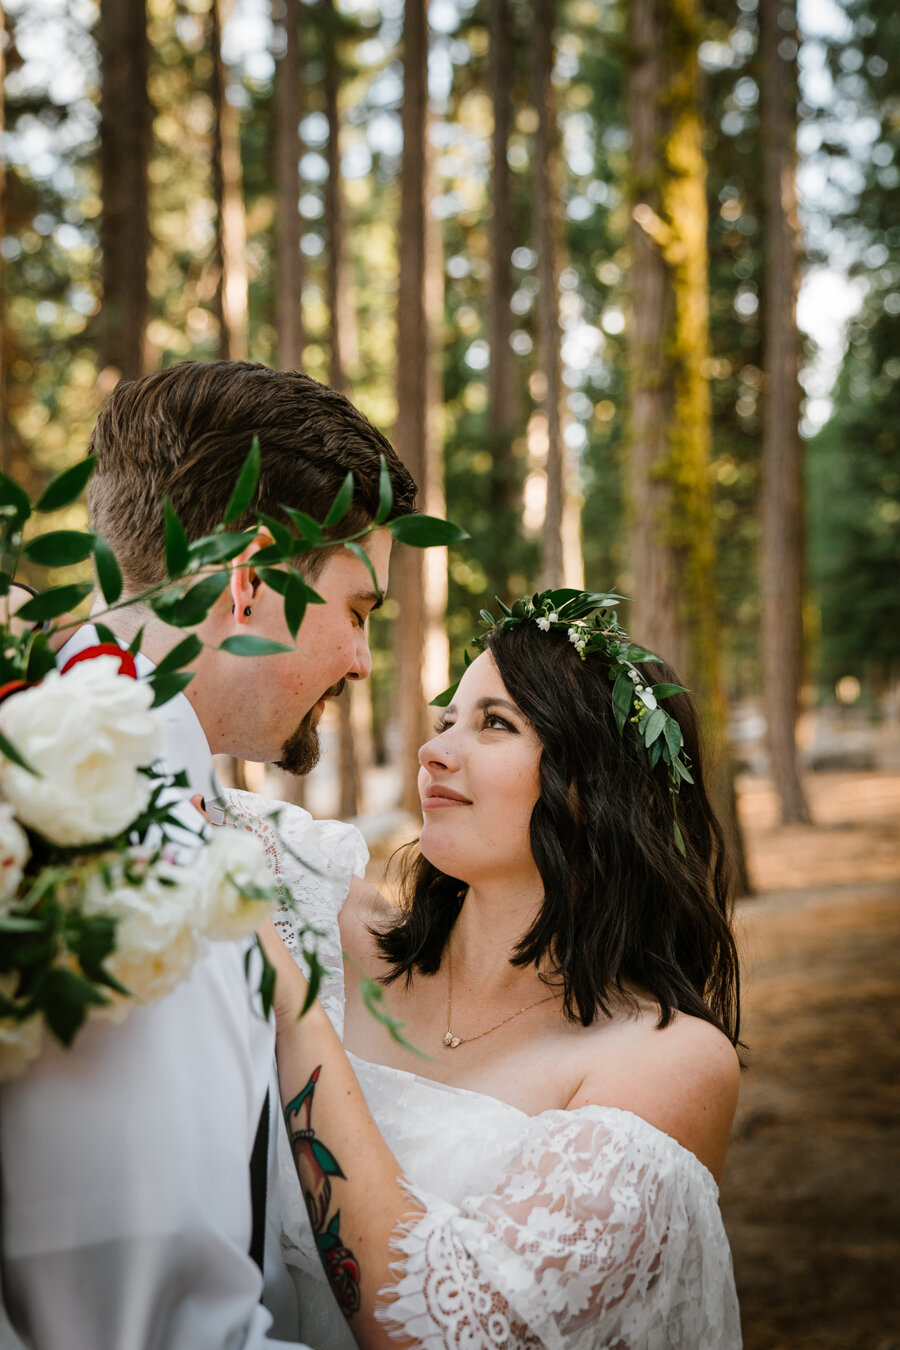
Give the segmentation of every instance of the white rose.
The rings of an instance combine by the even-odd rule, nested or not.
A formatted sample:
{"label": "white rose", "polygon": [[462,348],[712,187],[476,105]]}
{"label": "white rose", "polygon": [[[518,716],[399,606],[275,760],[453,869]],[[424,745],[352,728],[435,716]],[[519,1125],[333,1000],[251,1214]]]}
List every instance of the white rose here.
{"label": "white rose", "polygon": [[109,914],[117,919],[115,950],[104,963],[109,972],[139,1000],[156,999],[167,993],[187,976],[197,956],[195,926],[198,915],[193,870],[161,859],[150,865],[145,865],[136,854],[129,852],[127,856],[131,880],[126,877],[124,863],[116,862],[107,880],[99,872],[89,879],[82,900],[85,914]]}
{"label": "white rose", "polygon": [[279,901],[277,882],[268,865],[265,848],[256,835],[247,830],[225,827],[215,830],[208,845],[198,853],[197,866],[203,878],[204,914],[202,930],[206,936],[216,939],[235,939],[254,933]]}
{"label": "white rose", "polygon": [[0,728],[41,776],[36,776],[0,756],[0,790],[13,805],[20,820],[54,843],[67,847],[116,837],[146,808],[152,791],[152,781],[137,768],[152,764],[160,752],[164,730],[163,716],[150,708],[154,694],[147,684],[119,675],[117,658],[104,656],[77,664],[66,676],[52,671],[41,684],[10,696],[0,708]]}
{"label": "white rose", "polygon": [[0,913],[7,907],[4,903],[13,898],[22,879],[24,866],[30,855],[30,849],[26,835],[15,819],[13,808],[7,803],[0,803]]}

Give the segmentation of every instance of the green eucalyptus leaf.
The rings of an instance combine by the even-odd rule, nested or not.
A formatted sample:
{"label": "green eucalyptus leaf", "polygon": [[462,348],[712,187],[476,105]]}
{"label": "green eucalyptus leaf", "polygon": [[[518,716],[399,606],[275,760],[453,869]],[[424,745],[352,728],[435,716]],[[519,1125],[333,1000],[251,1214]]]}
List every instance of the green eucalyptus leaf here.
{"label": "green eucalyptus leaf", "polygon": [[310,597],[310,589],[297,572],[290,570],[286,573],[287,585],[284,595],[284,611],[285,621],[292,638],[296,639],[297,633],[303,621]]}
{"label": "green eucalyptus leaf", "polygon": [[49,589],[33,597],[17,611],[17,617],[28,623],[40,623],[55,619],[77,607],[93,590],[91,583],[79,583]]}
{"label": "green eucalyptus leaf", "polygon": [[650,713],[642,722],[642,729],[645,745],[649,747],[663,734],[668,716],[658,707]]}
{"label": "green eucalyptus leaf", "polygon": [[252,657],[295,652],[295,648],[269,639],[250,635],[238,634],[225,639],[219,646],[218,650],[227,652],[234,655]]}
{"label": "green eucalyptus leaf", "polygon": [[[258,518],[271,535],[275,546],[279,553],[281,561],[291,557],[295,551],[296,541],[295,537],[283,523],[264,513],[258,512]],[[254,557],[254,562],[258,563],[271,550],[267,548],[262,550]]]}
{"label": "green eucalyptus leaf", "polygon": [[314,518],[302,511],[282,505],[282,508],[295,527],[299,534],[305,541],[314,546],[321,542],[323,534],[323,528]]}
{"label": "green eucalyptus leaf", "polygon": [[495,623],[494,617],[490,612],[485,609],[481,609],[479,612],[479,618],[488,626],[493,627]]}
{"label": "green eucalyptus leaf", "polygon": [[172,671],[168,673],[160,674],[156,671],[147,681],[154,693],[153,707],[162,706],[184,690],[192,682],[195,672],[186,671]]}
{"label": "green eucalyptus leaf", "polygon": [[672,768],[679,779],[693,785],[694,780],[684,763],[680,758],[674,758],[672,762]]}
{"label": "green eucalyptus leaf", "polygon": [[22,768],[34,776],[41,777],[37,770],[33,768],[12,742],[0,731],[0,755]]}
{"label": "green eucalyptus leaf", "polygon": [[178,591],[173,594],[167,594],[151,597],[147,602],[162,621],[175,627],[193,627],[203,621],[218,598],[228,585],[229,577],[227,571],[221,571],[200,580],[185,593]]}
{"label": "green eucalyptus leaf", "polygon": [[354,489],[354,478],[352,471],[347,473],[336,496],[329,509],[323,523],[326,529],[336,524],[345,517],[350,508],[352,502]]}
{"label": "green eucalyptus leaf", "polygon": [[423,548],[438,546],[447,546],[469,538],[468,533],[460,527],[449,521],[424,515],[413,514],[401,516],[389,522],[387,528],[395,539],[412,547]]}
{"label": "green eucalyptus leaf", "polygon": [[91,1006],[104,1006],[108,1001],[94,986],[91,982],[67,968],[54,967],[47,971],[42,982],[41,995],[45,1018],[49,1028],[56,1038],[66,1047],[70,1046],[84,1021]]}
{"label": "green eucalyptus leaf", "polygon": [[232,560],[245,550],[256,539],[256,530],[239,532],[224,532],[203,537],[190,544],[188,548],[188,565],[209,566]]}
{"label": "green eucalyptus leaf", "polygon": [[123,589],[123,579],[118,563],[112,550],[105,540],[95,535],[93,539],[94,562],[99,585],[107,605],[114,605],[121,596]]}
{"label": "green eucalyptus leaf", "polygon": [[[135,657],[140,650],[142,643],[144,630],[142,625],[135,634],[128,646],[128,651]],[[104,637],[102,641],[116,641],[115,636],[110,633],[108,637]],[[101,630],[101,626],[96,624],[98,634]],[[109,634],[109,630],[104,628],[102,631]]]}
{"label": "green eucalyptus leaf", "polygon": [[678,849],[682,856],[686,856],[686,848],[682,833],[676,819],[673,823],[673,827],[675,842]]}
{"label": "green eucalyptus leaf", "polygon": [[6,514],[10,514],[20,528],[25,523],[31,514],[31,505],[28,495],[14,480],[4,473],[0,472],[0,508],[9,508]]}
{"label": "green eucalyptus leaf", "polygon": [[46,513],[60,509],[71,504],[81,496],[94,470],[96,461],[92,455],[63,472],[51,481],[40,496],[34,506],[36,512]]}
{"label": "green eucalyptus leaf", "polygon": [[687,688],[678,684],[668,683],[660,683],[652,686],[652,692],[658,701],[680,693],[690,692]]}
{"label": "green eucalyptus leaf", "polygon": [[[282,596],[286,595],[290,583],[291,569],[284,569],[272,567],[257,568],[257,574],[263,584]],[[260,556],[256,555],[254,561]]]}
{"label": "green eucalyptus leaf", "polygon": [[191,634],[176,645],[156,666],[155,675],[166,674],[175,671],[195,660],[203,649],[203,643],[197,635]]}
{"label": "green eucalyptus leaf", "polygon": [[268,1020],[273,1006],[276,983],[276,973],[275,968],[269,960],[266,951],[257,935],[255,941],[261,957],[262,965],[259,988],[264,1019]]}
{"label": "green eucalyptus leaf", "polygon": [[69,566],[83,561],[92,554],[93,536],[88,532],[61,530],[48,532],[30,540],[23,546],[22,553],[32,562],[41,566],[52,567]]}
{"label": "green eucalyptus leaf", "polygon": [[168,496],[165,496],[164,502],[165,557],[167,577],[173,578],[183,575],[188,565],[189,556],[186,532]]}
{"label": "green eucalyptus leaf", "polygon": [[28,646],[25,667],[24,678],[30,684],[37,684],[48,674],[56,668],[56,658],[45,633],[37,629],[33,634]]}
{"label": "green eucalyptus leaf", "polygon": [[260,445],[258,436],[254,436],[251,444],[251,448],[239,474],[225,512],[223,523],[227,526],[237,520],[249,510],[259,479],[261,463]]}
{"label": "green eucalyptus leaf", "polygon": [[683,743],[683,737],[680,726],[672,717],[667,717],[664,732],[667,746],[673,759],[679,754]]}
{"label": "green eucalyptus leaf", "polygon": [[381,590],[372,559],[366,549],[361,545],[355,542],[349,542],[344,546],[359,559],[364,564],[369,574],[375,592],[380,598],[382,594]]}
{"label": "green eucalyptus leaf", "polygon": [[381,454],[380,459],[379,488],[379,500],[374,522],[377,526],[381,524],[387,519],[393,504],[393,491],[390,476],[385,458]]}
{"label": "green eucalyptus leaf", "polygon": [[459,681],[449,687],[430,701],[429,706],[440,707],[446,707],[451,703],[458,687]]}
{"label": "green eucalyptus leaf", "polygon": [[304,948],[303,953],[308,965],[308,986],[306,996],[299,1015],[301,1019],[312,1007],[317,997],[325,971],[320,959],[316,950],[312,948],[308,950]]}
{"label": "green eucalyptus leaf", "polygon": [[660,737],[649,747],[648,759],[651,770],[655,768],[661,758],[665,745],[664,738]]}
{"label": "green eucalyptus leaf", "polygon": [[615,706],[627,714],[631,709],[634,696],[635,686],[628,671],[624,671],[617,676],[613,686],[612,696]]}

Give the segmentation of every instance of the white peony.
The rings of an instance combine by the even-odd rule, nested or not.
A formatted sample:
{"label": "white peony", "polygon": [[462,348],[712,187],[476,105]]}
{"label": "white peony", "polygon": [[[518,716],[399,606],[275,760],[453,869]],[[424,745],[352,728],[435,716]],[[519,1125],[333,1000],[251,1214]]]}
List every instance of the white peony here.
{"label": "white peony", "polygon": [[202,876],[202,889],[204,908],[202,930],[206,936],[216,939],[240,938],[256,931],[275,905],[279,903],[278,884],[268,865],[266,851],[260,840],[251,831],[226,827],[214,831],[208,846],[199,852],[197,863]]}
{"label": "white peony", "polygon": [[148,1000],[162,997],[188,975],[197,955],[196,928],[198,913],[194,870],[162,859],[148,865],[132,850],[115,863],[105,878],[99,871],[89,879],[83,897],[83,910],[88,915],[107,914],[117,919],[114,951],[104,963],[109,972],[139,1000]]}
{"label": "white peony", "polygon": [[30,849],[26,835],[16,820],[13,808],[7,803],[0,803],[0,913],[6,907],[5,903],[13,898],[22,879],[24,867],[30,855]]}
{"label": "white peony", "polygon": [[22,822],[59,846],[75,846],[111,838],[123,832],[148,804],[153,784],[138,768],[152,764],[160,752],[164,730],[163,714],[150,709],[153,695],[149,685],[118,674],[118,659],[104,656],[77,664],[65,676],[51,671],[41,684],[10,696],[0,707],[0,728],[41,776],[36,776],[0,756],[0,788]]}

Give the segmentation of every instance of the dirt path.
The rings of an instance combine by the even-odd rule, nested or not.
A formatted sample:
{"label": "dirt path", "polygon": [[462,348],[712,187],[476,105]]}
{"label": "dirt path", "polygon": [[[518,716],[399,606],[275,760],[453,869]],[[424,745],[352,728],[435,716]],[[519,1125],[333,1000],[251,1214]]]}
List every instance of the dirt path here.
{"label": "dirt path", "polygon": [[777,828],[774,801],[766,785],[751,779],[743,785],[741,806],[758,897],[739,905],[739,929],[745,964],[745,1027],[748,1062],[722,1194],[722,1207],[733,1250],[747,1350],[900,1350],[900,774],[820,775],[808,780],[816,828]]}

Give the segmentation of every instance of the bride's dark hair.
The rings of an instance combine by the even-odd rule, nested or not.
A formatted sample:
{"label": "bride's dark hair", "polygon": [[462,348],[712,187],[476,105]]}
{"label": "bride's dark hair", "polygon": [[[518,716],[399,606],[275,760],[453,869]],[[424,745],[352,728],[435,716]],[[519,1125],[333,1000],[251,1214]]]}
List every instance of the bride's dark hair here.
{"label": "bride's dark hair", "polygon": [[[712,1022],[737,1044],[739,1032],[739,966],[730,920],[730,880],[722,833],[705,791],[697,716],[692,700],[685,693],[668,698],[665,705],[682,729],[694,783],[682,785],[676,812],[686,852],[676,846],[668,772],[663,762],[652,769],[636,728],[626,723],[621,737],[614,719],[608,657],[598,651],[582,660],[562,629],[543,632],[530,622],[494,630],[486,641],[508,693],[531,723],[541,743],[540,794],[530,820],[530,847],[543,884],[544,898],[539,914],[515,948],[512,965],[538,967],[550,981],[563,981],[565,1016],[588,1025],[611,1010],[611,1000],[637,987],[657,1001],[663,1028],[677,1010]],[[390,967],[384,982],[436,973],[468,886],[437,869],[411,844],[402,867],[400,916],[390,928],[375,934],[377,945]],[[649,683],[679,681],[663,662],[643,664]]]}

